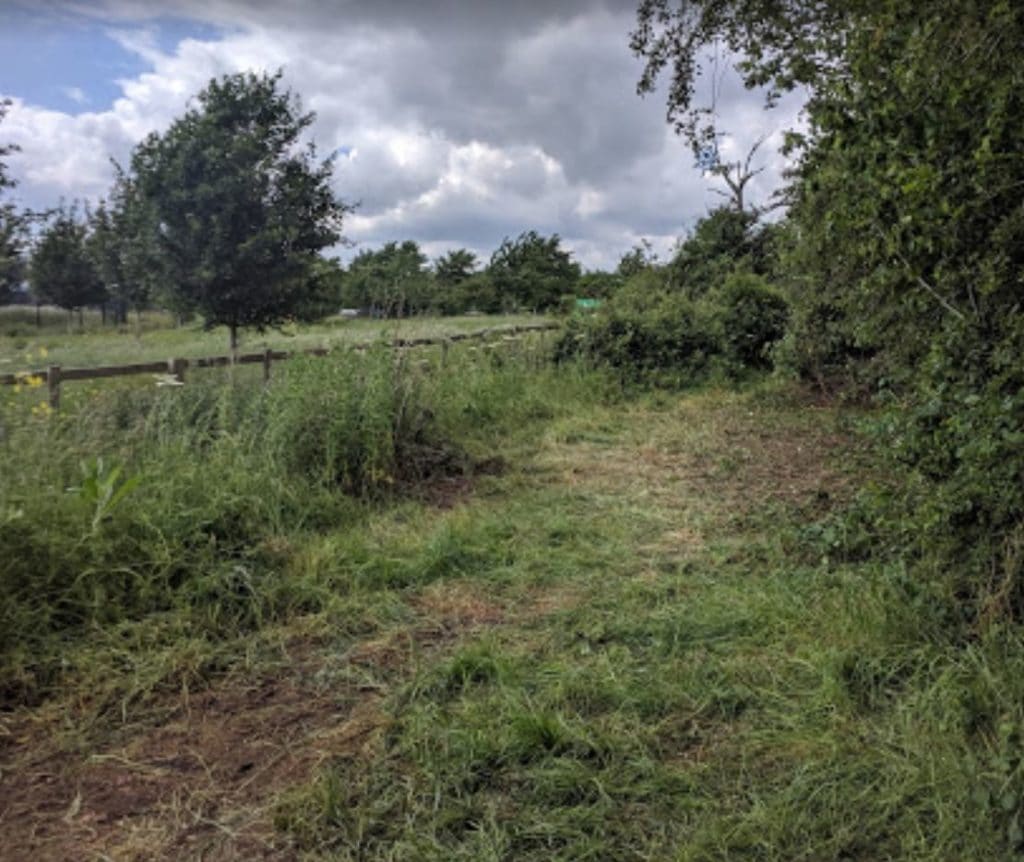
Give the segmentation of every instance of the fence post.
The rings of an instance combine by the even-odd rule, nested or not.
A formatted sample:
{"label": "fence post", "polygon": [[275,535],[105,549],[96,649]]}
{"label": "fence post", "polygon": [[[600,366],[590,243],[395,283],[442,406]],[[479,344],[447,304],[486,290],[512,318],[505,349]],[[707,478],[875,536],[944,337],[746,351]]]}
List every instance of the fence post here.
{"label": "fence post", "polygon": [[185,373],[188,363],[186,359],[176,358],[168,359],[168,371],[171,376],[180,383],[184,383]]}
{"label": "fence post", "polygon": [[446,367],[448,363],[448,357],[450,341],[446,336],[442,341],[441,344],[442,349],[441,362],[442,367]]}
{"label": "fence post", "polygon": [[52,365],[48,367],[47,376],[47,380],[49,392],[49,406],[55,410],[59,409],[60,403],[61,366],[57,365]]}
{"label": "fence post", "polygon": [[264,384],[269,383],[271,373],[272,355],[272,351],[269,347],[265,349],[262,362],[263,368],[263,378]]}

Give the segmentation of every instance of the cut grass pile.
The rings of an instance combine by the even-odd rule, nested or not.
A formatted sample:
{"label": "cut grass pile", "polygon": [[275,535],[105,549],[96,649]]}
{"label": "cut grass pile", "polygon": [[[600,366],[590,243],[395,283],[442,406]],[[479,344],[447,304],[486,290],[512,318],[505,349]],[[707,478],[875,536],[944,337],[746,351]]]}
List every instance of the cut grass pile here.
{"label": "cut grass pile", "polygon": [[[972,643],[952,642],[936,610],[906,582],[897,563],[834,561],[836,517],[865,478],[871,456],[853,430],[857,418],[772,384],[738,392],[624,394],[600,376],[575,367],[537,371],[522,360],[465,354],[447,374],[427,374],[431,431],[475,464],[499,457],[504,468],[418,478],[402,492],[353,498],[328,519],[278,521],[260,537],[261,579],[221,583],[194,606],[226,617],[204,626],[176,606],[116,626],[96,625],[67,651],[68,667],[43,704],[7,714],[0,822],[28,858],[60,858],[71,848],[96,858],[378,860],[737,860],[1014,859],[1020,854],[1021,730],[1024,725],[1024,654],[1019,631],[989,631]],[[229,609],[278,590],[289,596],[240,626]],[[218,481],[207,460],[181,483]]]}

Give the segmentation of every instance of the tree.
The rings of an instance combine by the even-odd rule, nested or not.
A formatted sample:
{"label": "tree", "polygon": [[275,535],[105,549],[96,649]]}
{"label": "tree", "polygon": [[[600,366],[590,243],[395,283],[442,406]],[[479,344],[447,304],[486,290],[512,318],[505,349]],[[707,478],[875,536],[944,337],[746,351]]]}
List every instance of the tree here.
{"label": "tree", "polygon": [[370,309],[372,314],[388,317],[398,317],[425,311],[431,303],[430,273],[426,270],[427,258],[414,241],[408,240],[400,244],[392,241],[377,250],[363,250],[353,259],[345,276],[343,296],[346,305]]}
{"label": "tree", "polygon": [[758,238],[762,232],[755,213],[730,207],[720,207],[710,212],[696,223],[690,235],[679,247],[668,267],[669,280],[675,289],[683,290],[691,299],[701,296],[722,283],[727,276],[739,268],[758,271],[763,269],[761,255],[755,253],[763,250]]}
{"label": "tree", "polygon": [[477,256],[467,249],[461,248],[448,251],[436,260],[434,266],[435,278],[440,288],[455,287],[470,277],[476,271],[478,264]]}
{"label": "tree", "polygon": [[650,241],[644,238],[621,257],[616,269],[616,273],[623,278],[627,279],[656,265],[657,261],[657,256]]}
{"label": "tree", "polygon": [[163,286],[164,263],[154,239],[158,234],[151,210],[141,198],[133,181],[124,171],[119,170],[108,202],[101,200],[91,217],[90,234],[88,246],[98,272],[112,300],[118,304],[118,312],[123,321],[128,309],[141,313]]}
{"label": "tree", "polygon": [[80,314],[83,307],[105,302],[106,296],[102,281],[87,247],[88,229],[86,221],[78,216],[76,208],[67,209],[61,207],[43,231],[31,258],[30,277],[33,292],[40,300],[60,306],[70,312],[77,309]]}
{"label": "tree", "polygon": [[[27,216],[19,212],[11,202],[0,203],[0,304],[7,302],[23,281],[25,274],[24,252],[27,239]],[[10,178],[5,158],[18,150],[17,144],[0,145],[0,193],[15,186],[15,182]],[[7,100],[0,100],[0,122],[4,119],[11,103]]]}
{"label": "tree", "polygon": [[231,349],[236,349],[239,327],[252,326],[261,329],[294,318],[308,318],[323,312],[323,279],[316,278],[316,264],[321,250],[339,242],[342,219],[348,207],[337,200],[330,187],[332,160],[317,162],[314,144],[300,147],[299,138],[315,119],[312,113],[301,114],[298,99],[289,91],[280,91],[281,72],[272,75],[243,73],[212,80],[197,98],[197,104],[162,134],[153,133],[133,151],[130,184],[150,213],[137,219],[151,228],[149,238],[162,261],[163,281],[174,303],[202,313],[208,328],[222,323],[230,329]]}
{"label": "tree", "polygon": [[543,237],[533,230],[521,234],[514,240],[506,238],[492,256],[487,271],[505,310],[510,310],[517,307],[535,310],[544,310],[556,307],[564,295],[573,293],[580,275],[580,266],[571,259],[571,254],[560,247],[560,236]]}

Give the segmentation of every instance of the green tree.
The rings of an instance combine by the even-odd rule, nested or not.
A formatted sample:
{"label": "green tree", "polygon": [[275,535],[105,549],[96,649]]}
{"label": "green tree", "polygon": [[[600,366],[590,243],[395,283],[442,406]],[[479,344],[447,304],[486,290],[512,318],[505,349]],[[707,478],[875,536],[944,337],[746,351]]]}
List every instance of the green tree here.
{"label": "green tree", "polygon": [[79,217],[76,207],[69,209],[61,207],[43,231],[32,254],[30,276],[33,293],[39,300],[57,305],[70,311],[78,310],[80,314],[84,307],[105,302],[107,295],[91,254],[87,248],[88,228],[86,220]]}
{"label": "green tree", "polygon": [[720,286],[731,273],[741,270],[767,275],[774,269],[773,239],[775,228],[760,224],[756,213],[725,206],[715,209],[697,221],[689,237],[681,243],[666,269],[669,283],[676,289],[681,290],[691,298],[696,298]]}
{"label": "green tree", "polygon": [[[9,202],[2,202],[0,206],[0,304],[8,301],[21,284],[25,276],[25,250],[27,239],[28,218]],[[14,180],[10,178],[5,158],[18,150],[17,144],[0,145],[0,193],[15,186]],[[0,100],[0,122],[4,119],[11,104],[9,100]]]}
{"label": "green tree", "polygon": [[504,310],[523,308],[538,311],[557,307],[563,296],[574,293],[580,274],[580,266],[571,259],[571,254],[561,248],[559,235],[544,237],[532,230],[521,234],[514,240],[506,237],[499,248],[493,254],[487,270]]}
{"label": "green tree", "polygon": [[426,267],[427,259],[416,242],[408,240],[401,243],[389,242],[377,250],[364,249],[353,259],[345,276],[343,297],[346,305],[369,309],[374,316],[399,317],[424,311],[430,306],[432,289],[431,276]]}
{"label": "green tree", "polygon": [[471,277],[478,267],[478,258],[474,253],[464,248],[450,250],[436,260],[434,266],[435,277],[439,288],[455,287]]}
{"label": "green tree", "polygon": [[434,296],[432,306],[440,314],[459,314],[470,310],[489,311],[494,310],[494,293],[489,281],[483,273],[478,272],[479,261],[476,255],[466,248],[450,250],[436,260],[434,264]]}
{"label": "green tree", "polygon": [[162,261],[163,283],[178,306],[202,313],[207,326],[227,325],[234,351],[240,326],[262,328],[294,318],[315,317],[324,308],[323,279],[316,277],[320,251],[339,241],[342,218],[348,208],[337,200],[330,186],[332,161],[317,162],[314,144],[300,147],[300,137],[315,119],[312,113],[301,113],[298,99],[289,91],[280,90],[281,72],[273,75],[241,73],[214,80],[197,96],[197,104],[162,134],[153,133],[133,151],[130,183],[150,213],[139,221],[155,230],[150,238]]}
{"label": "green tree", "polygon": [[657,264],[657,255],[653,250],[652,245],[648,239],[643,239],[621,257],[616,269],[616,274],[627,279]]}

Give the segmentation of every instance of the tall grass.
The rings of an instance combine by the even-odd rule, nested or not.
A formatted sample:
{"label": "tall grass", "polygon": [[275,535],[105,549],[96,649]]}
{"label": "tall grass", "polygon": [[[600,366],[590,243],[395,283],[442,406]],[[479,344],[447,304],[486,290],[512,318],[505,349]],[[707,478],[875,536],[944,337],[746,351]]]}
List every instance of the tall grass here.
{"label": "tall grass", "polygon": [[322,529],[337,531],[364,518],[367,508],[415,492],[422,483],[441,475],[471,476],[477,462],[491,458],[499,432],[538,412],[563,411],[602,385],[595,375],[568,376],[554,388],[550,370],[537,370],[534,356],[512,355],[507,346],[487,351],[453,350],[443,371],[441,353],[404,354],[381,348],[286,363],[267,388],[252,379],[194,379],[181,388],[105,390],[60,415],[36,415],[21,401],[31,393],[6,394],[6,436],[0,454],[0,674],[4,703],[42,698],[60,678],[64,643],[159,616],[204,637],[221,637],[254,628],[302,609],[315,611],[331,600],[312,578],[285,578],[291,536]]}

